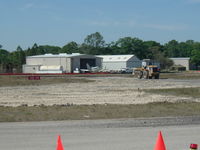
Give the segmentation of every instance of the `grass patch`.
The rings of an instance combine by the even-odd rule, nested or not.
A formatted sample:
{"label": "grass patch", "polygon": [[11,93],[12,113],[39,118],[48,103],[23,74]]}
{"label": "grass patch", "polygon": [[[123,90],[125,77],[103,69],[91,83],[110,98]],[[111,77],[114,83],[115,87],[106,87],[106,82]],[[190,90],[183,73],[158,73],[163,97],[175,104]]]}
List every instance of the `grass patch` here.
{"label": "grass patch", "polygon": [[192,87],[190,88],[178,88],[162,89],[148,89],[144,90],[145,92],[158,94],[167,95],[173,95],[180,96],[184,97],[183,96],[196,98],[200,98],[200,87]]}
{"label": "grass patch", "polygon": [[196,72],[181,72],[177,73],[160,73],[160,79],[200,79],[200,73]]}
{"label": "grass patch", "polygon": [[38,86],[39,85],[57,84],[60,83],[84,83],[93,82],[95,81],[84,78],[68,76],[41,76],[41,79],[39,80],[28,80],[28,76],[2,76],[1,74],[0,79],[0,87],[9,86],[13,86],[36,85]]}
{"label": "grass patch", "polygon": [[[31,85],[45,85],[49,84],[68,83],[84,83],[93,82],[95,81],[90,79],[90,78],[101,77],[116,77],[133,78],[133,75],[131,74],[98,74],[94,75],[83,74],[79,75],[40,75],[41,79],[42,80],[28,80],[28,76],[26,75],[15,75],[11,76],[7,75],[0,75],[0,87],[8,86],[12,86]],[[200,79],[200,73],[190,72],[182,72],[180,73],[161,73],[160,76],[161,79]]]}
{"label": "grass patch", "polygon": [[0,122],[6,122],[29,121],[47,121],[68,120],[72,120],[95,119],[103,119],[124,118],[155,117],[179,116],[191,116],[200,115],[200,103],[190,102],[192,103],[170,103],[167,102],[163,103],[154,103],[135,105],[116,105],[112,104],[104,105],[83,105],[79,106],[75,105],[57,106],[59,105],[51,106],[35,106],[29,107],[25,106],[13,107],[0,107]]}

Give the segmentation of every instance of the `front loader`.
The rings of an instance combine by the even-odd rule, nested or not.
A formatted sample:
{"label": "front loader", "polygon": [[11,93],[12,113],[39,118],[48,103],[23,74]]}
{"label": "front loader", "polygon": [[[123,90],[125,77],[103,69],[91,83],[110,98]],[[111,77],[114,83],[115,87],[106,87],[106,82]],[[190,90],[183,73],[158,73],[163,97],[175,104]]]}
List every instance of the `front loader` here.
{"label": "front loader", "polygon": [[133,73],[138,79],[144,78],[145,79],[153,79],[151,78],[159,79],[160,71],[159,67],[156,65],[152,65],[151,60],[147,59],[144,59],[142,63],[142,67],[140,68],[134,68]]}
{"label": "front loader", "polygon": [[159,76],[160,72],[158,67],[154,65],[150,65],[150,66],[139,68],[135,68],[133,72],[135,76],[139,79],[143,78],[146,79],[153,79],[151,78],[159,79]]}

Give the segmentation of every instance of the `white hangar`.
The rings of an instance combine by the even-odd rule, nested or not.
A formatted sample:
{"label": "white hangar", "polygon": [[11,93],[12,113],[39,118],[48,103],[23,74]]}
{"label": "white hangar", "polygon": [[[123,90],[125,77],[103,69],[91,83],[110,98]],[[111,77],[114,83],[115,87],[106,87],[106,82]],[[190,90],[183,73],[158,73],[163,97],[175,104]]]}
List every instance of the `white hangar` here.
{"label": "white hangar", "polygon": [[100,55],[97,57],[99,57],[103,58],[102,63],[102,69],[105,70],[115,71],[119,71],[126,68],[134,68],[141,67],[141,63],[143,62],[134,55]]}
{"label": "white hangar", "polygon": [[89,67],[87,66],[94,67],[99,67],[100,69],[102,62],[102,58],[91,55],[82,54],[78,53],[66,54],[67,53],[63,53],[59,54],[55,54],[57,55],[51,54],[40,55],[32,56],[27,56],[26,59],[26,63],[27,64],[23,65],[23,73],[73,73],[75,69],[76,70],[86,69]]}

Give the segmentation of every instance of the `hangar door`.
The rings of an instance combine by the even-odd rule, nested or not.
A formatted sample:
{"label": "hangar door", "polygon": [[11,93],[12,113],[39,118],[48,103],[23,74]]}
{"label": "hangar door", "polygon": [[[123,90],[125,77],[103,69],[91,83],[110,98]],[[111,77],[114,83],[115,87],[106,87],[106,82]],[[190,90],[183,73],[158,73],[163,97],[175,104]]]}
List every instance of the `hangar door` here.
{"label": "hangar door", "polygon": [[95,67],[96,65],[96,59],[87,59],[81,58],[80,61],[80,69],[87,69],[87,64],[91,67]]}

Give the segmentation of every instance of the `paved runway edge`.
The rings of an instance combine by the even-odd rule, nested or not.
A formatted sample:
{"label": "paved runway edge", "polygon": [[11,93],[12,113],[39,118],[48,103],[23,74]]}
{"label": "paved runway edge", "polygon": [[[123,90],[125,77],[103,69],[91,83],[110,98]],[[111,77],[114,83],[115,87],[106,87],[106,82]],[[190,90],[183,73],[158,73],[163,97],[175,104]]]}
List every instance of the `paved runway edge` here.
{"label": "paved runway edge", "polygon": [[13,123],[8,122],[0,123],[0,127],[5,125],[8,127],[17,126],[15,125],[24,126],[64,126],[70,128],[74,128],[78,127],[85,128],[122,128],[141,127],[151,127],[168,126],[172,126],[191,125],[196,125],[200,124],[200,116],[188,116],[186,117],[162,117],[142,118],[131,118],[113,119],[109,119],[89,120],[76,120],[56,121],[51,121],[31,122],[11,122]]}
{"label": "paved runway edge", "polygon": [[200,116],[188,116],[186,117],[166,117],[140,118],[133,119],[131,118],[118,119],[106,120],[93,120],[88,124],[83,124],[86,126],[96,127],[115,128],[115,127],[118,128],[123,127],[121,128],[138,127],[150,127],[167,126],[172,126],[189,125],[195,125],[200,124]]}

